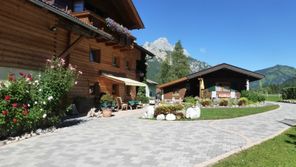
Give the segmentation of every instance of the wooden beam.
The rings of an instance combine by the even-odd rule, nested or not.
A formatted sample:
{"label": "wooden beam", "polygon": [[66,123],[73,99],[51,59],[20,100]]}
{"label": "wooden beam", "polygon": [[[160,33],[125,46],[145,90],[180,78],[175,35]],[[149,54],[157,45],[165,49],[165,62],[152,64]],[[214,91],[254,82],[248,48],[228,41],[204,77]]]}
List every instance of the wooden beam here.
{"label": "wooden beam", "polygon": [[84,38],[83,36],[79,36],[71,45],[62,52],[59,56],[60,58],[64,58],[73,51]]}
{"label": "wooden beam", "polygon": [[103,38],[98,38],[100,39],[96,39],[96,42],[100,43],[104,42],[108,41],[107,40]]}
{"label": "wooden beam", "polygon": [[114,49],[122,49],[127,47],[125,46],[121,46],[123,45],[119,46],[121,45],[117,46],[113,46]]}
{"label": "wooden beam", "polygon": [[122,52],[130,51],[132,49],[128,48],[124,48],[119,50]]}
{"label": "wooden beam", "polygon": [[105,44],[108,46],[114,46],[119,44],[114,42],[113,42],[109,42]]}

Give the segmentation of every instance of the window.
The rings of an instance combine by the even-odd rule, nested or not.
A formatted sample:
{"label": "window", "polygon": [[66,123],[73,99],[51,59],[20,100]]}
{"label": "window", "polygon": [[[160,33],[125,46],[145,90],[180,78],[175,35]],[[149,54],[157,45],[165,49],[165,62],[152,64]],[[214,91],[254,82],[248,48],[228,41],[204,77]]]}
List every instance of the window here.
{"label": "window", "polygon": [[131,87],[130,86],[126,86],[126,96],[130,96],[131,92]]}
{"label": "window", "polygon": [[119,67],[119,58],[115,56],[113,56],[112,59],[112,65],[115,67]]}
{"label": "window", "polygon": [[84,0],[77,0],[73,2],[73,12],[80,12],[84,11]]}
{"label": "window", "polygon": [[128,61],[126,61],[126,70],[130,71],[130,66]]}
{"label": "window", "polygon": [[90,49],[89,55],[90,61],[91,62],[100,63],[101,55],[101,50],[99,49]]}
{"label": "window", "polygon": [[112,86],[112,95],[118,95],[119,87],[118,85],[114,84]]}
{"label": "window", "polygon": [[223,92],[230,92],[230,83],[217,83],[216,86],[216,91],[217,91],[220,92],[218,91]]}

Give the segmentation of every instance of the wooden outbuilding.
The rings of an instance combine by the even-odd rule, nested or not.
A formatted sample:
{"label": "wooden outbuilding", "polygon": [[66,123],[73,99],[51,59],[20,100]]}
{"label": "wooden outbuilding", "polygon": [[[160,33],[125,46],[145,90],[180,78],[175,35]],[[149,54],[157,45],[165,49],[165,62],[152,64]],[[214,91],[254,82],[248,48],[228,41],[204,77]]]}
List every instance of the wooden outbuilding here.
{"label": "wooden outbuilding", "polygon": [[249,90],[250,82],[262,79],[265,77],[261,74],[254,72],[238,67],[228,64],[224,63],[189,75],[185,77],[157,86],[161,91],[164,99],[182,99],[187,96],[197,97],[202,98],[239,98],[241,90]]}

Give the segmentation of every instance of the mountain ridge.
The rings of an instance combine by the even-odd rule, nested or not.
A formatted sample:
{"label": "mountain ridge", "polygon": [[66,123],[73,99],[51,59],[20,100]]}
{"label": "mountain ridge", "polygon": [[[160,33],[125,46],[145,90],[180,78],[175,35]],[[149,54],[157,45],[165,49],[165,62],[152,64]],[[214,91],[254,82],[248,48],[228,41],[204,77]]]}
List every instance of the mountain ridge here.
{"label": "mountain ridge", "polygon": [[[296,76],[296,68],[286,65],[277,65],[270,67],[255,71],[256,72],[265,75],[265,78],[260,81],[262,85],[262,86],[275,85],[280,85],[291,79],[295,78]],[[257,81],[252,83],[251,82],[251,87],[254,88],[259,88],[260,86],[259,81]]]}

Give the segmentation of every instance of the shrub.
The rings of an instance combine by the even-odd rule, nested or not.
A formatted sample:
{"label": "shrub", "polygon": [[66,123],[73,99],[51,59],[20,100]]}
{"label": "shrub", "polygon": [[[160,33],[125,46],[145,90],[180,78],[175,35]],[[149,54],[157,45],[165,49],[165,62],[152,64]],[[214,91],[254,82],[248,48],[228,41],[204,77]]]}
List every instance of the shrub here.
{"label": "shrub", "polygon": [[248,100],[256,103],[257,102],[261,102],[265,101],[265,97],[262,95],[256,92],[252,91],[242,91],[241,93],[241,97],[246,97]]}
{"label": "shrub", "polygon": [[168,105],[158,106],[155,110],[154,116],[156,117],[157,115],[164,114],[164,115],[171,114],[176,114],[178,110],[179,111],[184,109],[184,106],[180,104],[175,104],[173,105]]}
{"label": "shrub", "polygon": [[137,95],[136,100],[140,101],[145,104],[148,104],[149,102],[149,97],[143,96],[138,96]]}
{"label": "shrub", "polygon": [[227,105],[231,106],[236,105],[238,104],[238,100],[234,98],[230,98],[232,99],[229,99],[228,103],[230,103]]}
{"label": "shrub", "polygon": [[185,96],[184,102],[186,103],[190,103],[194,106],[195,106],[197,102],[197,98],[196,100],[195,98],[191,96],[187,96],[186,98]]}
{"label": "shrub", "polygon": [[240,98],[238,101],[238,105],[240,106],[244,106],[248,104],[248,99],[244,97]]}
{"label": "shrub", "polygon": [[230,102],[226,99],[222,99],[219,103],[219,106],[228,106],[228,102]]}
{"label": "shrub", "polygon": [[176,119],[178,120],[183,119],[185,118],[184,114],[182,112],[178,112],[174,115],[176,115]]}
{"label": "shrub", "polygon": [[149,97],[146,97],[146,92],[145,87],[139,87],[137,95],[136,100],[140,101],[145,104],[148,104],[149,102]]}
{"label": "shrub", "polygon": [[284,88],[282,91],[282,95],[283,99],[296,99],[296,87],[291,87],[289,88]]}
{"label": "shrub", "polygon": [[61,59],[52,59],[54,60],[49,60],[45,70],[42,75],[34,76],[24,73],[19,73],[20,77],[18,77],[14,74],[9,74],[8,80],[5,84],[1,83],[0,90],[0,138],[6,138],[4,137],[19,135],[25,132],[29,132],[35,129],[51,126],[59,123],[61,117],[65,115],[66,107],[63,102],[63,99],[74,84],[79,72],[71,66],[68,68],[64,68],[64,61]]}
{"label": "shrub", "polygon": [[212,102],[210,99],[205,99],[201,100],[201,105],[205,107],[208,106],[210,106]]}
{"label": "shrub", "polygon": [[112,103],[114,101],[113,96],[112,96],[108,93],[106,94],[104,94],[101,98],[101,102],[106,103]]}

